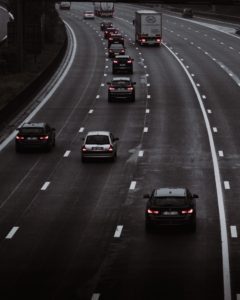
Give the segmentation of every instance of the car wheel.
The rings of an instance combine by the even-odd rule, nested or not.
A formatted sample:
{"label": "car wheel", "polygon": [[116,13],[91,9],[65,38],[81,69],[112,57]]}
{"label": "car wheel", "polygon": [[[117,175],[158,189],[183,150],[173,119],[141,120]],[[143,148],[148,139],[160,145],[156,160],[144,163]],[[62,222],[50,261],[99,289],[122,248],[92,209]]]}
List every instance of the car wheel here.
{"label": "car wheel", "polygon": [[145,223],[145,229],[148,233],[149,232],[152,230],[152,226],[151,222],[146,220]]}
{"label": "car wheel", "polygon": [[133,95],[131,101],[134,102],[135,102],[135,95]]}
{"label": "car wheel", "polygon": [[133,74],[133,69],[131,69],[130,74]]}
{"label": "car wheel", "polygon": [[81,158],[82,163],[85,163],[86,162],[86,158],[84,157]]}
{"label": "car wheel", "polygon": [[196,231],[196,221],[195,221],[190,224],[189,225],[189,231],[193,233],[197,232]]}
{"label": "car wheel", "polygon": [[112,97],[110,96],[108,96],[108,102],[112,102]]}
{"label": "car wheel", "polygon": [[117,157],[117,153],[115,153],[115,154],[111,159],[112,162],[116,161]]}
{"label": "car wheel", "polygon": [[15,151],[18,153],[22,152],[22,148],[18,145],[15,146]]}

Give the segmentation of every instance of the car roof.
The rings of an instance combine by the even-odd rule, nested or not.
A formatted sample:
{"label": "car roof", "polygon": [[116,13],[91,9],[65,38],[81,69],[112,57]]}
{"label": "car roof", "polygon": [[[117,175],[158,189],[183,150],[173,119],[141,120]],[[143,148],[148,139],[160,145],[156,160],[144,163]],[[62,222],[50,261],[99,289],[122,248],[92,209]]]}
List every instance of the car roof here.
{"label": "car roof", "polygon": [[91,11],[88,10],[83,12],[87,13],[93,13],[93,11],[92,11]]}
{"label": "car roof", "polygon": [[128,55],[116,55],[115,58],[126,58],[127,59],[131,57]]}
{"label": "car roof", "polygon": [[96,135],[104,135],[109,136],[110,134],[110,132],[108,131],[89,131],[87,134],[87,136]]}
{"label": "car roof", "polygon": [[25,123],[19,128],[37,128],[35,127],[40,128],[40,127],[43,128],[46,126],[46,123],[42,122],[36,123],[31,122],[33,123]]}
{"label": "car roof", "polygon": [[116,77],[112,78],[112,81],[130,81],[131,80],[130,77]]}
{"label": "car roof", "polygon": [[186,197],[187,193],[187,189],[185,188],[177,187],[173,187],[175,188],[159,188],[154,190],[154,196],[157,197]]}
{"label": "car roof", "polygon": [[114,49],[120,48],[124,48],[124,46],[122,44],[118,43],[113,43],[115,44],[111,44],[110,47],[111,48],[116,48]]}

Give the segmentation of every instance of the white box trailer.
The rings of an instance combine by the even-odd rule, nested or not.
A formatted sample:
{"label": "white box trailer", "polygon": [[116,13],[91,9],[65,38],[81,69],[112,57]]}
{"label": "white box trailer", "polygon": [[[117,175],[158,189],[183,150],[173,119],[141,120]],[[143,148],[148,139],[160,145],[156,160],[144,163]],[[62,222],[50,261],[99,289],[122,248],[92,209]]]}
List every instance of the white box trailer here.
{"label": "white box trailer", "polygon": [[96,16],[105,17],[113,17],[114,9],[114,3],[112,2],[93,2],[94,8],[94,12]]}
{"label": "white box trailer", "polygon": [[162,13],[152,10],[139,10],[135,12],[135,18],[134,22],[135,28],[135,41],[141,45],[155,45],[159,46],[161,45],[162,37]]}

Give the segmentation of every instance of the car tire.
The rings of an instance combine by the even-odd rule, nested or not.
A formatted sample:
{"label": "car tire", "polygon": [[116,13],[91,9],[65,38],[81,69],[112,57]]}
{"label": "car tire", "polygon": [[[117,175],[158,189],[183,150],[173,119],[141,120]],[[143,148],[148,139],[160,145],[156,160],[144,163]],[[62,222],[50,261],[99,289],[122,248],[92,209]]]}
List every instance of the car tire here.
{"label": "car tire", "polygon": [[112,102],[112,97],[108,96],[108,101],[109,103]]}
{"label": "car tire", "polygon": [[115,153],[115,155],[111,158],[111,162],[115,162],[117,158],[117,153]]}
{"label": "car tire", "polygon": [[21,153],[22,152],[22,148],[18,145],[15,145],[15,149],[16,153]]}
{"label": "car tire", "polygon": [[131,102],[135,102],[135,95],[133,95],[131,99]]}
{"label": "car tire", "polygon": [[82,163],[85,163],[86,162],[86,158],[84,157],[81,158]]}
{"label": "car tire", "polygon": [[153,225],[152,224],[150,221],[146,220],[145,223],[145,229],[148,233],[149,232],[153,229]]}
{"label": "car tire", "polygon": [[193,233],[197,232],[196,231],[196,221],[195,221],[190,224],[189,225],[189,231]]}

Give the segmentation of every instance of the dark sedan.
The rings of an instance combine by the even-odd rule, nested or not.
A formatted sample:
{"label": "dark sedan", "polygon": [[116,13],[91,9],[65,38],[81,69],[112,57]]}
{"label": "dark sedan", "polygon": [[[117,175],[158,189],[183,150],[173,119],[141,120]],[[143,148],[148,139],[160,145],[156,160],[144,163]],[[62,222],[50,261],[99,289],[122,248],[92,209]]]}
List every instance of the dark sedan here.
{"label": "dark sedan", "polygon": [[176,188],[157,188],[152,191],[151,195],[147,194],[143,197],[148,199],[146,206],[145,215],[146,228],[147,230],[151,229],[154,225],[167,226],[187,226],[193,233],[196,229],[196,209],[195,198],[198,198],[198,195],[194,194],[192,195],[188,189],[184,188]]}
{"label": "dark sedan", "polygon": [[135,100],[135,89],[134,85],[137,84],[130,79],[132,78],[126,77],[114,77],[111,82],[108,82],[109,87],[108,88],[108,102],[112,102],[114,100],[128,100],[132,102],[136,101]]}
{"label": "dark sedan", "polygon": [[113,74],[120,73],[126,73],[133,74],[133,61],[135,60],[128,55],[117,55],[112,61],[112,72]]}
{"label": "dark sedan", "polygon": [[118,44],[111,44],[111,45],[108,49],[108,54],[109,58],[113,58],[117,55],[124,55],[125,53],[125,48],[122,44],[116,43]]}
{"label": "dark sedan", "polygon": [[36,149],[51,150],[52,147],[55,146],[55,128],[49,127],[51,126],[46,123],[24,123],[19,129],[18,127],[18,132],[15,138],[15,146],[16,152],[20,152],[24,150],[25,149]]}
{"label": "dark sedan", "polygon": [[113,26],[112,22],[108,22],[104,21],[100,23],[100,27],[101,31],[104,31],[108,28],[114,27]]}

